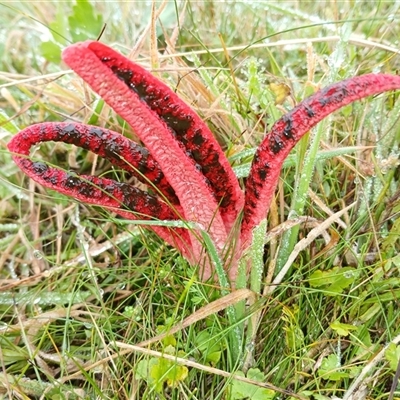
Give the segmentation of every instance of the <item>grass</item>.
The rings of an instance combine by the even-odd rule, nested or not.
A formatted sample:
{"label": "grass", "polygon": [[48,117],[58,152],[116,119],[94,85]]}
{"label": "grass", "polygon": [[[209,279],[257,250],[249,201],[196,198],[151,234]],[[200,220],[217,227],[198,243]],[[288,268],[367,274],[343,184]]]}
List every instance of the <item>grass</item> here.
{"label": "grass", "polygon": [[[223,143],[239,175],[244,176],[253,151],[275,119],[318,88],[353,75],[375,71],[399,73],[400,12],[395,2],[315,3],[210,2],[166,3],[155,30],[151,28],[151,7],[143,2],[118,2],[75,3],[55,2],[0,3],[0,85],[1,89],[0,174],[0,398],[65,399],[259,399],[292,398],[313,399],[388,398],[390,391],[395,399],[400,397],[398,382],[394,377],[400,359],[399,156],[399,93],[390,93],[347,106],[319,125],[296,149],[282,172],[281,181],[268,218],[268,237],[259,239],[251,255],[263,265],[262,280],[251,276],[251,286],[225,296],[218,286],[199,282],[194,268],[152,234],[99,208],[86,206],[31,183],[14,165],[5,145],[17,130],[35,122],[70,119],[103,125],[132,136],[130,129],[90,93],[72,73],[65,74],[59,60],[59,48],[71,41],[96,38],[104,22],[108,23],[101,40],[128,54],[134,47],[136,58],[177,89],[178,93],[197,109]],[[63,168],[126,180],[125,176],[89,153],[60,143],[38,147],[33,154]],[[245,357],[237,362],[235,344],[245,343]],[[232,323],[232,309],[241,317]],[[169,44],[170,55],[162,51]],[[238,331],[244,336],[232,339]]]}

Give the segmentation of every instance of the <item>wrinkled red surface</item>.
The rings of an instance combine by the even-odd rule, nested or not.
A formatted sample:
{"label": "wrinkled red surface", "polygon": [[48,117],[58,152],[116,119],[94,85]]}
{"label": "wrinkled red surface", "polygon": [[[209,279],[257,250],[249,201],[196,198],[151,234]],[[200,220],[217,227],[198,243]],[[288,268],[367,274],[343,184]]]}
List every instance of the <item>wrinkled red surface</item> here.
{"label": "wrinkled red surface", "polygon": [[148,107],[162,121],[199,172],[204,176],[209,189],[219,206],[219,210],[229,232],[243,206],[243,194],[231,167],[226,157],[211,131],[198,115],[166,85],[142,67],[132,62],[100,42],[86,42],[88,47],[108,69],[134,93],[138,96],[143,105]]}
{"label": "wrinkled red surface", "polygon": [[248,245],[251,239],[251,233],[254,227],[258,225],[267,214],[278,182],[282,164],[296,143],[313,127],[331,113],[348,104],[365,97],[386,91],[400,88],[400,76],[381,74],[366,74],[335,83],[317,92],[302,102],[296,107],[277,121],[258,148],[254,157],[250,173],[246,183],[244,215],[242,225],[242,242],[244,246]]}
{"label": "wrinkled red surface", "polygon": [[[205,177],[192,159],[188,157],[181,143],[175,139],[175,135],[167,125],[141,98],[136,91],[132,90],[119,76],[115,74],[106,62],[111,56],[115,59],[114,63],[129,63],[133,69],[134,64],[118,53],[101,44],[104,54],[99,54],[99,43],[89,41],[70,46],[62,52],[64,61],[82,78],[123,118],[127,121],[152,155],[159,165],[179,200],[184,219],[196,223],[200,229],[206,229],[220,252],[226,244],[227,234],[226,227],[219,211],[219,205]],[[194,259],[201,261],[204,257],[203,247],[198,232],[190,231],[191,242]],[[204,269],[203,277],[208,278],[212,272],[210,267]]]}
{"label": "wrinkled red surface", "polygon": [[[111,131],[96,127],[81,124],[65,123],[42,123],[25,128],[9,142],[8,147],[13,154],[14,161],[27,175],[40,184],[83,202],[111,208],[120,215],[129,219],[178,220],[179,216],[169,205],[157,198],[131,185],[114,181],[110,179],[72,173],[51,167],[42,161],[33,161],[28,157],[32,146],[41,142],[50,141],[60,141],[88,149],[108,159],[116,165],[132,173],[145,182],[144,175],[148,180],[152,178],[158,182],[161,187],[167,191],[172,190],[158,166],[147,151],[121,135]],[[162,227],[151,227],[159,236],[178,249],[190,259],[190,239],[187,231],[183,229],[170,229]],[[128,164],[124,162],[123,155],[127,155]],[[142,176],[136,172],[141,169]],[[172,191],[172,197],[176,199]]]}
{"label": "wrinkled red surface", "polygon": [[[301,137],[326,116],[343,106],[369,95],[400,88],[400,76],[372,74],[352,78],[332,85],[314,94],[276,122],[257,150],[246,185],[244,208],[241,188],[222,150],[208,128],[195,112],[170,89],[147,71],[101,43],[89,41],[69,46],[63,53],[64,60],[79,75],[120,115],[130,124],[147,148],[142,147],[119,134],[102,128],[72,123],[42,123],[26,128],[13,138],[8,146],[16,163],[29,176],[42,185],[85,202],[113,208],[118,214],[131,219],[185,220],[198,223],[199,227],[208,231],[221,255],[229,248],[228,237],[237,240],[236,252],[231,258],[229,276],[234,281],[237,274],[237,260],[250,243],[252,230],[266,217],[275,191],[283,161]],[[63,141],[89,150],[110,161],[114,166],[124,169],[151,187],[154,195],[142,191],[131,185],[93,176],[77,175],[51,167],[41,161],[32,161],[29,157],[31,146],[44,141]],[[213,273],[213,267],[203,257],[204,252],[198,232],[176,228],[151,227],[157,234],[180,251],[192,263],[202,262],[202,279],[208,279]],[[231,229],[243,209],[243,216],[240,239]]]}
{"label": "wrinkled red surface", "polygon": [[49,141],[62,142],[74,145],[90,151],[110,161],[112,165],[123,169],[129,172],[143,183],[149,184],[153,184],[155,189],[159,191],[173,204],[180,204],[173,190],[164,175],[161,169],[148,150],[118,133],[104,128],[71,122],[48,122],[33,125],[26,128],[10,141],[9,148],[14,152],[20,154],[29,155],[31,147],[39,143]]}

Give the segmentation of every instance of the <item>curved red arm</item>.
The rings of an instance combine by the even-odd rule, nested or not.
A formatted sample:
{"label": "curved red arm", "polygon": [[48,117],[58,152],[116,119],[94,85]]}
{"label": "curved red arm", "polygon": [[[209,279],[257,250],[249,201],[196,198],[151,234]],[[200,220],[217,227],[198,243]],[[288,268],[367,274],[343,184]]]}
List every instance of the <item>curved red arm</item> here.
{"label": "curved red arm", "polygon": [[245,203],[241,234],[242,244],[245,248],[250,244],[252,231],[267,215],[278,181],[283,162],[297,142],[313,127],[331,113],[348,104],[365,97],[383,92],[400,88],[400,76],[381,74],[366,74],[335,83],[317,92],[303,101],[296,107],[277,121],[258,148],[254,157],[250,173],[246,183],[245,196]]}
{"label": "curved red arm", "polygon": [[[99,42],[88,41],[70,46],[63,53],[63,60],[96,91],[114,110],[130,124],[146,147],[142,147],[114,132],[96,127],[70,123],[43,123],[26,128],[13,138],[8,146],[16,163],[33,179],[45,186],[85,202],[114,208],[116,212],[127,218],[141,218],[166,220],[183,219],[197,223],[208,232],[222,255],[231,233],[231,229],[243,209],[243,218],[239,240],[241,245],[229,259],[229,275],[234,282],[237,274],[237,262],[241,254],[250,244],[252,231],[266,216],[278,182],[282,163],[296,143],[314,126],[332,112],[358,99],[386,91],[400,88],[400,76],[380,74],[368,74],[333,84],[309,97],[276,122],[256,152],[246,184],[245,201],[239,184],[222,150],[210,131],[194,111],[169,88],[141,67]],[[130,185],[103,178],[72,174],[29,159],[31,145],[48,140],[71,143],[92,151],[132,174],[144,182],[156,186],[161,196],[153,196]],[[205,261],[201,276],[207,280],[213,273],[212,266],[204,260],[201,241],[197,233],[177,228],[150,227],[161,237],[177,248],[193,263]]]}
{"label": "curved red arm", "polygon": [[[109,160],[115,165],[130,172],[147,184],[149,180],[156,184],[166,197],[176,203],[177,199],[172,189],[166,180],[158,165],[145,149],[119,134],[102,128],[87,125],[70,123],[41,123],[26,128],[13,137],[8,146],[14,161],[26,174],[41,185],[72,197],[80,201],[113,209],[118,214],[128,219],[178,220],[179,216],[169,204],[129,184],[121,183],[111,179],[85,175],[79,175],[54,168],[41,161],[33,161],[29,158],[31,146],[46,141],[60,141],[78,146],[89,150]],[[190,237],[187,230],[180,228],[171,229],[163,227],[154,226],[150,227],[161,237],[182,252],[188,259],[192,258]]]}
{"label": "curved red arm", "polygon": [[51,141],[68,143],[90,151],[110,161],[112,165],[120,168],[130,173],[142,182],[153,187],[153,189],[161,193],[170,202],[175,205],[180,204],[172,188],[166,179],[161,169],[158,164],[147,150],[133,141],[116,132],[100,127],[71,122],[46,122],[33,125],[26,128],[11,140],[8,147],[13,153],[22,154],[28,156],[31,147],[39,143]]}
{"label": "curved red arm", "polygon": [[[88,42],[70,46],[64,53],[64,59],[79,75],[81,66],[76,55],[90,51],[107,69],[111,73],[127,86],[133,95],[151,110],[165,126],[182,148],[187,156],[193,161],[194,166],[205,178],[205,182],[217,203],[222,217],[227,227],[228,232],[236,220],[243,207],[243,194],[235,175],[223,151],[211,131],[198,115],[166,85],[146,70],[100,42]],[[92,79],[86,81],[97,91],[102,89]],[[107,101],[112,106],[113,101],[108,97]],[[90,62],[97,64],[90,57]],[[136,124],[130,124],[135,128]],[[148,124],[152,123],[149,119]]]}

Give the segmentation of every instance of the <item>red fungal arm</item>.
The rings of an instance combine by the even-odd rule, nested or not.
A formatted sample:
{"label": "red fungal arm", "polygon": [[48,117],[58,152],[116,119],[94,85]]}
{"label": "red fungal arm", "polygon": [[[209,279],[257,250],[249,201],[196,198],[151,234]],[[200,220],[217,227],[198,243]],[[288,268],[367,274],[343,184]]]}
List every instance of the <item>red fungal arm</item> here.
{"label": "red fungal arm", "polygon": [[81,124],[70,122],[46,122],[27,127],[11,140],[9,148],[16,153],[28,156],[31,147],[39,143],[49,141],[62,142],[75,145],[90,151],[108,160],[114,165],[129,172],[142,182],[147,184],[154,183],[153,189],[156,188],[173,204],[179,204],[174,192],[154,158],[149,154],[148,150],[118,133],[100,127]]}
{"label": "red fungal arm", "polygon": [[[146,106],[161,119],[174,138],[178,141],[186,154],[192,159],[195,166],[204,176],[209,189],[213,194],[229,231],[243,207],[243,194],[232,169],[220,146],[207,126],[195,112],[184,102],[166,85],[146,70],[122,56],[110,48],[99,42],[87,42],[81,45],[86,46],[119,80],[123,82],[141,103],[142,107]],[[63,56],[68,64],[70,50],[74,54],[74,48],[70,47]]]}
{"label": "red fungal arm", "polygon": [[334,111],[352,102],[371,95],[400,88],[400,76],[380,74],[367,74],[342,81],[329,86],[319,91],[302,102],[291,111],[276,122],[257,150],[254,158],[249,177],[246,183],[244,215],[242,225],[241,241],[244,247],[248,246],[250,242],[252,229],[260,223],[262,219],[266,217],[278,182],[281,168],[284,161],[293,147],[303,136],[307,132],[319,122]]}
{"label": "red fungal arm", "polygon": [[[180,202],[186,220],[199,223],[203,228],[208,230],[218,249],[222,250],[226,244],[227,234],[224,223],[218,211],[218,202],[215,198],[207,180],[194,161],[187,156],[186,151],[182,143],[175,140],[177,136],[181,135],[181,130],[188,131],[189,127],[181,129],[182,123],[189,124],[197,130],[197,119],[194,121],[193,112],[179,104],[174,108],[173,104],[168,112],[162,119],[145,101],[152,103],[152,107],[159,109],[172,103],[171,99],[176,97],[172,91],[165,89],[163,84],[147,73],[140,78],[141,86],[137,87],[132,80],[135,73],[144,74],[143,70],[118,53],[98,42],[89,41],[70,46],[63,51],[63,60],[80,76],[122,117],[130,124],[159,165],[167,179],[173,188]],[[195,259],[200,260],[202,252],[201,244],[192,234],[192,243]],[[213,273],[208,267],[202,274],[205,280]],[[225,182],[227,188],[232,182]],[[176,125],[176,130],[171,129],[172,125]],[[234,204],[233,209],[241,206]],[[231,202],[236,199],[232,195]],[[210,151],[210,157],[214,156]]]}
{"label": "red fungal arm", "polygon": [[[30,147],[34,144],[46,140],[54,140],[72,143],[70,139],[61,140],[60,128],[64,128],[64,133],[68,132],[70,124],[46,123],[32,126],[27,128],[12,138],[8,145],[14,161],[24,173],[38,183],[48,188],[52,189],[86,203],[111,208],[120,215],[128,219],[146,219],[175,220],[179,218],[167,204],[131,185],[117,182],[109,179],[92,176],[72,174],[50,166],[40,161],[33,162],[28,158]],[[168,243],[180,250],[186,258],[191,259],[190,240],[187,230],[181,229],[172,229],[154,226],[153,230]],[[89,131],[94,127],[79,125],[78,129],[82,132]],[[87,147],[81,143],[81,147]]]}
{"label": "red fungal arm", "polygon": [[[129,123],[146,146],[147,150],[114,132],[96,127],[70,123],[45,123],[26,128],[13,138],[8,146],[17,165],[30,177],[44,186],[88,203],[114,208],[117,213],[129,219],[144,219],[177,220],[182,213],[186,220],[199,223],[202,228],[208,230],[218,249],[222,251],[228,239],[228,234],[243,206],[243,195],[235,176],[219,145],[205,124],[174,92],[144,69],[99,42],[88,41],[70,46],[63,53],[63,60],[96,91],[115,111]],[[312,95],[276,122],[257,150],[247,182],[241,234],[242,251],[250,244],[252,230],[265,218],[275,191],[283,162],[291,150],[306,132],[332,112],[352,102],[371,95],[394,89],[400,89],[400,76],[367,74],[334,84]],[[103,178],[71,174],[41,162],[33,162],[28,158],[31,146],[44,141],[64,141],[92,151],[147,183],[151,181],[174,207],[170,208],[167,203],[130,185]],[[202,245],[195,233],[176,228],[151,227],[159,236],[178,249],[192,263],[204,261]],[[229,272],[230,277],[235,281],[237,270],[236,262],[240,255],[240,251],[233,256],[232,267]],[[212,275],[212,266],[207,261],[201,274],[204,280]]]}

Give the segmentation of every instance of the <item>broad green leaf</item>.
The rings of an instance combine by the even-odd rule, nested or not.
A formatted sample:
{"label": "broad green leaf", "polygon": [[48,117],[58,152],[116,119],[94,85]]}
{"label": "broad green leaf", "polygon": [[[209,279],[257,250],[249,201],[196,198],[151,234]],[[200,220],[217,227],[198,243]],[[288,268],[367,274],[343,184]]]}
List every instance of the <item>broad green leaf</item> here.
{"label": "broad green leaf", "polygon": [[[176,340],[174,336],[172,335],[167,335],[163,340],[163,347],[165,348],[169,348],[167,347],[172,346],[174,349],[176,345]],[[162,325],[158,325],[156,329],[158,335],[159,334],[166,333],[169,329],[169,327],[167,326]],[[167,325],[169,321],[166,321]]]}
{"label": "broad green leaf", "polygon": [[140,360],[136,367],[135,374],[135,378],[138,379],[142,379],[146,381],[148,381],[150,374],[149,375],[150,361],[148,360]]}
{"label": "broad green leaf", "polygon": [[173,387],[177,386],[180,382],[186,379],[188,375],[188,368],[185,366],[172,365],[174,366],[170,366],[170,368],[168,374],[167,384],[169,387]]}
{"label": "broad green leaf", "polygon": [[325,358],[324,358],[318,371],[318,375],[322,378],[326,380],[339,381],[343,378],[347,378],[349,374],[346,372],[340,371],[340,360],[337,354],[332,354]]}
{"label": "broad green leaf", "polygon": [[164,383],[167,379],[166,375],[168,371],[168,360],[164,359],[152,359],[149,364],[150,366],[149,372],[150,378],[148,382],[154,385],[154,389],[158,392],[162,392]]}
{"label": "broad green leaf", "polygon": [[206,361],[214,364],[218,362],[220,358],[223,349],[220,341],[212,337],[209,332],[205,330],[198,333],[196,336],[194,341],[195,345],[205,358]]}
{"label": "broad green leaf", "polygon": [[394,371],[396,371],[400,360],[400,345],[395,345],[394,343],[390,343],[388,347],[385,352],[385,357],[386,359],[389,363],[390,368]]}
{"label": "broad green leaf", "polygon": [[211,364],[214,366],[220,361],[222,352],[220,351],[214,351],[216,352],[211,352],[207,353],[206,361],[207,360]]}
{"label": "broad green leaf", "polygon": [[83,41],[89,38],[96,38],[101,31],[104,22],[101,14],[96,13],[91,3],[87,0],[78,0],[73,7],[73,11],[72,15],[68,17],[68,19],[71,35],[74,42]]}
{"label": "broad green leaf", "polygon": [[61,47],[55,43],[51,41],[45,41],[47,42],[42,42],[40,45],[40,50],[42,55],[47,61],[57,63],[57,64],[61,62]]}
{"label": "broad green leaf", "polygon": [[352,285],[359,273],[355,268],[350,267],[338,268],[340,267],[335,267],[327,271],[318,270],[311,274],[309,280],[310,286],[320,288],[326,295],[335,296],[342,293],[344,289],[345,289]]}
{"label": "broad green leaf", "polygon": [[[246,382],[240,381],[234,379],[231,386],[230,400],[239,400],[243,399],[260,400],[270,400],[274,398],[275,392],[272,390],[260,387]],[[247,373],[247,378],[260,382],[265,382],[265,375],[258,369],[250,369]],[[245,377],[244,372],[238,371],[234,375]]]}
{"label": "broad green leaf", "polygon": [[358,327],[349,324],[341,323],[338,321],[334,321],[330,326],[333,330],[337,332],[340,336],[348,336],[350,332],[358,329]]}
{"label": "broad green leaf", "polygon": [[[136,379],[142,379],[156,391],[160,393],[163,391],[164,383],[166,383],[170,387],[176,386],[179,382],[184,380],[188,375],[188,371],[187,367],[179,365],[170,360],[163,358],[153,358],[149,360],[141,360],[136,367],[136,373],[135,375]],[[168,351],[164,351],[168,354],[169,350],[175,352],[175,349],[169,346]],[[178,352],[178,356],[185,355]]]}

